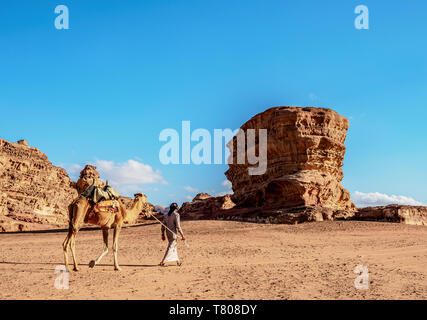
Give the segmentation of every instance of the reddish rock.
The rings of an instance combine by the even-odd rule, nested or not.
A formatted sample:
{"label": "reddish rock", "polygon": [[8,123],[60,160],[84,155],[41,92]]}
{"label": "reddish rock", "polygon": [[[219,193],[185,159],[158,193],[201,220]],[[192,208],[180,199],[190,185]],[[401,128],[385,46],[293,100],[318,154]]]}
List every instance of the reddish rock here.
{"label": "reddish rock", "polygon": [[194,201],[192,202],[208,199],[213,197],[207,193],[200,193],[198,194],[194,197],[192,201]]}
{"label": "reddish rock", "polygon": [[326,108],[275,107],[267,110],[255,116],[240,128],[245,132],[249,129],[267,129],[267,169],[263,175],[248,175],[249,163],[237,164],[237,142],[235,136],[229,146],[234,156],[234,160],[225,174],[231,183],[234,193],[231,199],[240,207],[259,207],[265,210],[289,209],[300,207],[318,207],[335,210],[352,210],[356,207],[350,199],[350,194],[341,184],[343,177],[342,167],[345,150],[344,142],[349,124],[348,120],[334,111]]}
{"label": "reddish rock", "polygon": [[68,220],[68,205],[77,197],[77,193],[64,169],[54,166],[48,159],[46,155],[35,148],[31,147],[24,143],[13,143],[0,139],[0,231],[18,231],[32,228],[28,223],[66,225]]}
{"label": "reddish rock", "polygon": [[[184,203],[181,209],[182,215],[193,218],[198,217],[280,223],[295,223],[307,221],[315,221],[347,219],[354,215],[355,205],[350,199],[350,194],[341,184],[343,177],[342,169],[345,150],[344,144],[349,124],[348,120],[334,111],[326,108],[275,107],[256,115],[242,126],[241,130],[246,133],[248,129],[255,129],[257,137],[260,129],[267,129],[267,165],[265,173],[261,175],[250,175],[248,169],[259,165],[251,165],[247,162],[242,164],[237,164],[237,136],[228,145],[233,156],[233,162],[225,174],[232,184],[233,194],[229,200],[234,205],[222,210],[223,197],[213,198],[198,195],[191,203]],[[255,139],[257,155],[259,155],[259,139]]]}
{"label": "reddish rock", "polygon": [[355,214],[355,219],[365,221],[384,221],[401,223],[415,225],[422,225],[427,226],[427,206],[415,206],[401,205],[393,204],[393,205],[373,207],[359,208]]}
{"label": "reddish rock", "polygon": [[100,175],[97,171],[95,166],[90,165],[86,165],[82,171],[80,173],[80,177],[76,184],[76,188],[79,194],[83,192],[87,187],[92,185],[93,184],[94,184],[99,187],[103,187],[105,185],[104,182],[99,179]]}
{"label": "reddish rock", "polygon": [[[52,165],[45,154],[23,142],[13,143],[0,139],[0,232],[35,230],[57,228],[66,228],[68,224],[68,206],[78,195],[77,188],[80,194],[88,185],[94,184],[102,187],[104,184],[94,166],[88,165],[81,171],[80,178],[77,183],[71,181],[64,169]],[[145,195],[145,204],[137,221],[142,223],[145,212],[154,212],[154,206],[148,202]],[[127,208],[132,205],[132,199],[125,197],[120,198]]]}
{"label": "reddish rock", "polygon": [[193,200],[192,202],[184,202],[179,211],[182,218],[200,219],[215,218],[219,214],[226,210],[233,208],[235,205],[231,199],[231,195],[227,195],[219,197],[213,197],[206,193],[199,193]]}
{"label": "reddish rock", "polygon": [[17,143],[22,145],[29,146],[28,142],[25,140],[19,140]]}

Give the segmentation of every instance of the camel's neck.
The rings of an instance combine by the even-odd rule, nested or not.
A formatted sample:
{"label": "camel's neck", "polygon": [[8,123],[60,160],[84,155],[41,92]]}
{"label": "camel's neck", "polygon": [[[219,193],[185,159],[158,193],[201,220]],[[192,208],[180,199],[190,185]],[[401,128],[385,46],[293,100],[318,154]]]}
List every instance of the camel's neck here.
{"label": "camel's neck", "polygon": [[126,219],[124,219],[128,222],[132,222],[136,220],[142,209],[142,200],[140,199],[136,199],[138,200],[134,200],[134,201],[131,208],[128,211],[127,209]]}

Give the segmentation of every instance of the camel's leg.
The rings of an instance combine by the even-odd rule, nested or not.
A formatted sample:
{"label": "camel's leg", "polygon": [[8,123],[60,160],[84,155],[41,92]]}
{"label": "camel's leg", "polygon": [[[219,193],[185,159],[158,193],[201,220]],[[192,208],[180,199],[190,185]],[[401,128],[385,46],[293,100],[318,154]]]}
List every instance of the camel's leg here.
{"label": "camel's leg", "polygon": [[79,271],[78,265],[75,252],[75,241],[78,230],[79,229],[73,229],[73,231],[70,239],[71,251],[73,259],[74,265],[74,271]]}
{"label": "camel's leg", "polygon": [[65,266],[69,273],[71,271],[69,267],[68,254],[68,250],[70,242],[70,238],[72,233],[70,232],[69,232],[66,237],[63,243],[63,250],[65,262]]}
{"label": "camel's leg", "polygon": [[121,226],[117,225],[114,230],[113,246],[114,258],[114,264],[115,270],[116,270],[120,271],[121,269],[119,266],[117,257],[118,249],[118,239],[121,228]]}
{"label": "camel's leg", "polygon": [[96,260],[92,260],[89,265],[90,268],[92,268],[100,262],[103,257],[107,254],[109,250],[108,247],[108,241],[109,229],[102,229],[103,235],[104,246],[103,251]]}

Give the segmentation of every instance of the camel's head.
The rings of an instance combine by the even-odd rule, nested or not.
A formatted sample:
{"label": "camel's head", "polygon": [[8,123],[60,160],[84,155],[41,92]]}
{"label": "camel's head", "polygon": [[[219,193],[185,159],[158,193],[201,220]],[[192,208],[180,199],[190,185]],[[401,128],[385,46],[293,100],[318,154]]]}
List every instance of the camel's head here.
{"label": "camel's head", "polygon": [[135,200],[137,200],[141,199],[142,201],[144,194],[142,193],[135,193],[134,196]]}
{"label": "camel's head", "polygon": [[[134,200],[137,204],[138,202],[142,204],[143,203],[146,201],[146,196],[142,193],[135,193],[134,196]],[[147,212],[145,212],[146,217],[150,217],[151,215],[151,213]]]}

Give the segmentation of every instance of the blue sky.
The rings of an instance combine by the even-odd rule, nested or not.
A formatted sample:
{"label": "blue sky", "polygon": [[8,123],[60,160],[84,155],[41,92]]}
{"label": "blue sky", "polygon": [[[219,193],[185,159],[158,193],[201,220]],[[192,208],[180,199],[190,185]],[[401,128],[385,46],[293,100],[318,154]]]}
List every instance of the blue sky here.
{"label": "blue sky", "polygon": [[[287,1],[221,1],[156,1],[3,1],[0,5],[0,105],[1,117],[0,138],[12,141],[24,138],[45,153],[54,164],[64,166],[73,174],[77,165],[92,163],[100,165],[103,174],[118,181],[120,190],[127,193],[141,191],[147,194],[150,202],[165,205],[173,201],[182,202],[202,191],[216,194],[227,190],[223,183],[228,165],[161,165],[158,155],[163,143],[158,140],[160,131],[166,128],[180,129],[182,120],[190,120],[192,129],[237,128],[254,115],[270,107],[282,105],[330,107],[350,119],[344,164],[344,186],[354,195],[374,193],[372,201],[387,201],[383,197],[405,196],[427,204],[427,150],[426,146],[427,86],[426,1],[420,1]],[[369,30],[356,30],[354,8],[360,4],[368,5],[370,16]],[[68,5],[70,30],[56,30],[54,8],[60,4]]]}

